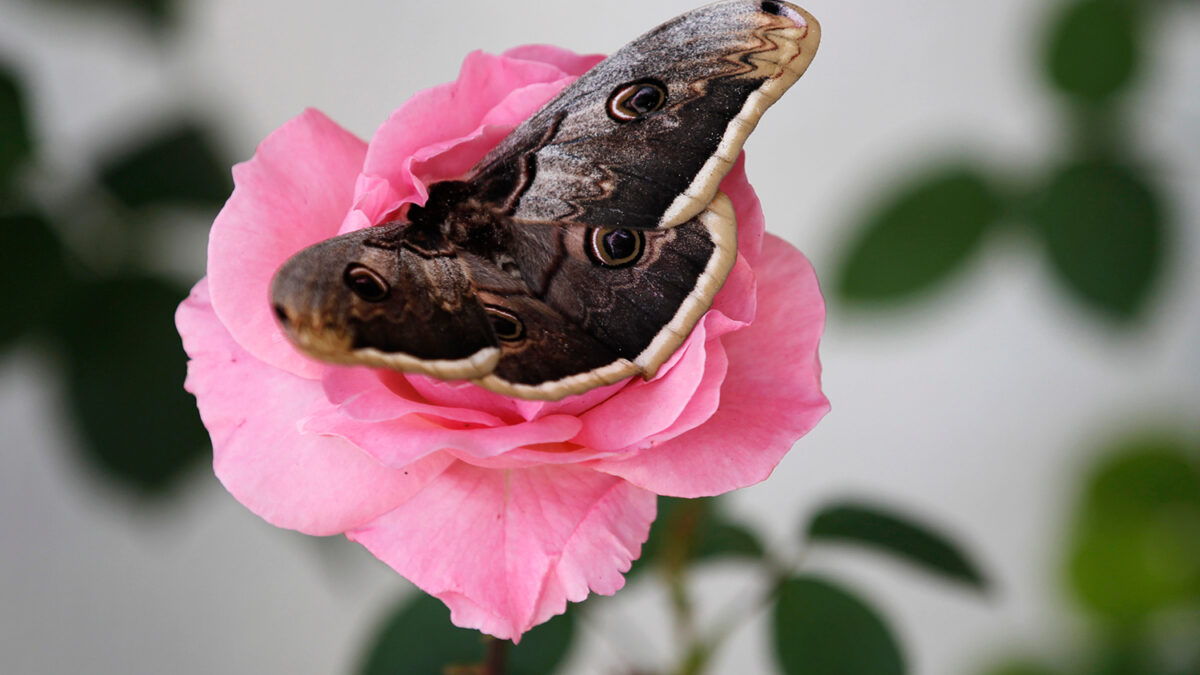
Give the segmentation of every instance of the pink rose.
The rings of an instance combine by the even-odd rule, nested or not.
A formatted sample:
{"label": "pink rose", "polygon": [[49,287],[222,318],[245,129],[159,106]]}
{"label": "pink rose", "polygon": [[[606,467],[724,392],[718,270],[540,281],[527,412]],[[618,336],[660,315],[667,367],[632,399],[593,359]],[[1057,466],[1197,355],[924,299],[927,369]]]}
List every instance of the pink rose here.
{"label": "pink rose", "polygon": [[818,344],[825,312],[812,266],[790,244],[766,234],[760,206],[739,162],[721,186],[737,207],[739,259],[727,282],[690,337],[652,381],[628,380],[554,403],[510,399],[465,383],[315,362],[297,353],[276,326],[268,300],[268,284],[275,270],[294,252],[331,236],[384,222],[404,204],[424,202],[429,184],[461,175],[522,120],[599,60],[549,47],[522,47],[498,56],[475,52],[466,58],[458,81],[419,93],[393,113],[367,144],[316,111],[308,110],[267,137],[251,160],[234,168],[235,191],[211,228],[207,274],[178,309],[177,324],[190,359],[187,382],[213,440],[215,473],[237,500],[274,525],[317,535],[344,533],[450,608],[454,623],[512,640],[593,593],[614,594],[649,533],[658,494],[688,497],[714,495],[761,481],[829,408],[819,384]]}

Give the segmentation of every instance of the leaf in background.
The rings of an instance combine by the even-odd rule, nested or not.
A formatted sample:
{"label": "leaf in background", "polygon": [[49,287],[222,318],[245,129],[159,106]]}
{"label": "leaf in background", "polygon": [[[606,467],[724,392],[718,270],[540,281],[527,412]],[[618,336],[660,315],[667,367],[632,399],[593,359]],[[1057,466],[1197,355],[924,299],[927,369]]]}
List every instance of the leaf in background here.
{"label": "leaf in background", "polygon": [[1135,74],[1140,60],[1140,16],[1136,13],[1137,3],[1126,0],[1081,0],[1068,5],[1052,25],[1045,56],[1045,66],[1051,82],[1061,90],[1086,102],[1096,103],[1108,98],[1127,86]]}
{"label": "leaf in background", "polygon": [[853,503],[839,503],[823,507],[809,524],[807,535],[809,539],[816,542],[829,541],[859,544],[894,555],[927,571],[984,590],[987,584],[982,574],[957,545],[944,535],[937,532],[928,526],[873,506]]}
{"label": "leaf in background", "polygon": [[152,28],[159,29],[164,28],[174,8],[175,0],[58,0],[60,3],[81,6],[133,11],[140,15]]}
{"label": "leaf in background", "polygon": [[73,282],[63,258],[63,248],[57,236],[41,216],[30,212],[0,213],[0,297],[4,298],[4,308],[0,315],[0,348],[4,348],[12,341],[27,331],[42,328],[46,320],[68,290]]}
{"label": "leaf in background", "polygon": [[182,203],[207,207],[220,207],[230,195],[232,188],[229,163],[225,162],[209,140],[209,134],[196,123],[182,122],[109,159],[100,169],[100,182],[126,205],[135,208],[153,205]]}
{"label": "leaf in background", "polygon": [[1031,212],[1036,227],[1045,240],[1050,259],[1059,276],[1076,295],[1114,318],[1126,320],[1133,318],[1144,304],[1162,265],[1166,224],[1162,206],[1142,174],[1131,168],[1098,162],[1071,165],[1053,175]]}
{"label": "leaf in background", "polygon": [[[450,621],[449,611],[440,600],[419,591],[407,599],[382,623],[373,640],[359,671],[360,675],[440,674],[447,665],[479,664],[485,657],[485,637],[477,631],[455,627]],[[566,655],[574,635],[573,614],[569,611],[535,628],[526,634],[519,645],[508,645],[507,672],[511,675],[544,675],[552,673]]]}
{"label": "leaf in background", "polygon": [[174,327],[174,312],[185,291],[163,281],[145,277],[126,277],[78,286],[64,304],[56,322],[59,339],[64,346],[67,392],[74,416],[86,442],[83,449],[95,465],[120,482],[147,495],[161,495],[208,453],[208,437],[200,422],[194,399],[183,390],[186,358]]}
{"label": "leaf in background", "polygon": [[691,562],[728,557],[743,557],[758,558],[763,555],[763,548],[757,537],[745,527],[728,521],[718,510],[718,498],[687,499],[666,497],[659,497],[657,515],[648,540],[643,546],[642,555],[630,571],[630,576],[652,564],[661,564],[678,568]]}
{"label": "leaf in background", "polygon": [[1028,661],[1013,661],[984,671],[984,675],[1062,675],[1061,671],[1042,664]]}
{"label": "leaf in background", "polygon": [[1132,441],[1123,445],[1090,476],[1081,504],[1074,520],[1068,564],[1068,578],[1071,589],[1085,608],[1100,618],[1122,626],[1143,621],[1153,612],[1189,605],[1194,608],[1200,603],[1200,451],[1179,441],[1164,439]]}
{"label": "leaf in background", "polygon": [[28,124],[28,119],[22,89],[16,75],[7,67],[0,65],[0,191],[6,186],[15,169],[32,155],[33,142]]}
{"label": "leaf in background", "polygon": [[834,584],[811,577],[794,577],[783,584],[773,611],[773,642],[778,661],[785,675],[899,675],[906,672],[903,655],[887,624],[872,608],[850,593]]}
{"label": "leaf in background", "polygon": [[852,245],[838,272],[837,291],[844,300],[854,302],[892,302],[909,297],[943,280],[964,263],[978,246],[985,231],[1003,215],[1002,199],[983,172],[973,168],[955,167],[933,172],[886,197],[871,216],[857,228]]}

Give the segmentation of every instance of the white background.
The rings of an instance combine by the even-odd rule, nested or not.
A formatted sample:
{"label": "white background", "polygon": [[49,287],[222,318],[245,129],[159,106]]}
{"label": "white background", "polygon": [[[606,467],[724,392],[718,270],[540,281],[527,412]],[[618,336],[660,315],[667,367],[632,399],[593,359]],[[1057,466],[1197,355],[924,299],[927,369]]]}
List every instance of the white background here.
{"label": "white background", "polygon": [[[1200,393],[1200,13],[1177,8],[1163,15],[1133,102],[1141,155],[1158,165],[1176,223],[1168,268],[1140,329],[1115,332],[1059,291],[1035,244],[1016,236],[997,236],[957,283],[900,312],[865,315],[832,304],[822,355],[833,412],[799,444],[767,482],[734,495],[728,505],[782,551],[796,551],[795,533],[818,502],[853,494],[902,507],[948,529],[969,545],[996,584],[987,598],[951,588],[880,558],[845,550],[813,553],[808,567],[847,581],[877,603],[893,621],[916,674],[965,673],[1014,644],[1047,649],[1074,629],[1056,582],[1059,543],[1079,472],[1095,446],[1127,430],[1153,426],[1196,429]],[[0,673],[349,673],[378,618],[411,586],[351,544],[276,530],[241,508],[205,470],[180,497],[163,504],[138,502],[87,475],[74,460],[75,436],[49,363],[33,344],[0,360]],[[0,0],[0,57],[16,65],[28,80],[40,145],[55,175],[73,177],[121,139],[187,110],[219,120],[230,154],[247,159],[260,139],[307,106],[317,107],[365,139],[399,102],[421,89],[453,78],[466,52],[547,41],[582,52],[606,52],[692,5],[684,0],[598,3],[373,1],[320,3],[274,0],[200,0],[184,4],[179,29],[155,43],[130,19],[27,0]],[[768,113],[747,146],[749,174],[763,200],[769,229],[801,247],[829,279],[845,236],[869,199],[903,173],[945,157],[985,155],[997,169],[1013,172],[1049,164],[1062,150],[1060,109],[1038,75],[1037,47],[1054,2],[862,1],[811,0],[806,7],[822,21],[825,39],[810,72]],[[659,592],[643,579],[610,601],[595,601],[586,644],[572,653],[573,673],[611,673],[629,663],[668,664],[670,633]],[[767,623],[762,616],[738,634],[718,660],[720,674],[767,672]],[[710,615],[753,582],[732,566],[702,573],[698,586]],[[194,279],[203,268],[203,239],[192,236],[163,247],[164,266]]]}

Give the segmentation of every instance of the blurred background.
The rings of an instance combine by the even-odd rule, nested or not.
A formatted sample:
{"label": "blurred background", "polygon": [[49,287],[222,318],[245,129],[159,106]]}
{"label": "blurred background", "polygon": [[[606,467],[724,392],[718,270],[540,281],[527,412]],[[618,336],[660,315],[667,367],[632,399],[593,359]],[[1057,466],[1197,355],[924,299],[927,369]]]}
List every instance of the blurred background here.
{"label": "blurred background", "polygon": [[[808,1],[825,34],[812,69],[764,119],[747,145],[748,169],[773,231],[807,252],[830,301],[822,358],[832,413],[792,451],[767,482],[722,498],[722,513],[783,558],[803,554],[803,567],[854,590],[887,623],[912,674],[1200,673],[1200,102],[1200,2],[1178,0],[1061,0],[862,2]],[[182,384],[185,360],[173,324],[173,309],[203,272],[207,228],[231,188],[229,166],[250,157],[258,141],[306,107],[317,107],[364,139],[413,92],[454,78],[466,52],[549,42],[581,52],[608,52],[695,3],[679,0],[584,3],[370,0],[346,4],[219,0],[0,0],[0,473],[0,673],[354,673],[410,585],[351,543],[275,530],[235,502],[212,476],[207,438]],[[640,574],[616,598],[590,600],[562,672],[611,673],[668,666],[675,657],[664,589]],[[952,583],[856,546],[807,545],[803,535],[822,505],[848,499],[906,514],[957,543],[987,581]],[[775,671],[770,611],[754,613],[714,660],[714,673]],[[734,559],[717,556],[691,576],[701,622],[762,581]]]}

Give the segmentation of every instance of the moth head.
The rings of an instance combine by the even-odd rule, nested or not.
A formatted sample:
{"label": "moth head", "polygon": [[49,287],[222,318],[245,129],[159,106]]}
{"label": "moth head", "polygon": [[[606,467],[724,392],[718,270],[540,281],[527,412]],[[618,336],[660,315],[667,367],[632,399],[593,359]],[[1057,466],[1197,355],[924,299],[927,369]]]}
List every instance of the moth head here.
{"label": "moth head", "polygon": [[357,329],[362,323],[387,314],[398,282],[395,252],[368,245],[365,232],[356,232],[319,243],[297,253],[276,272],[271,285],[271,304],[277,321],[286,336],[301,350],[317,358],[330,361],[345,361],[358,343]]}

